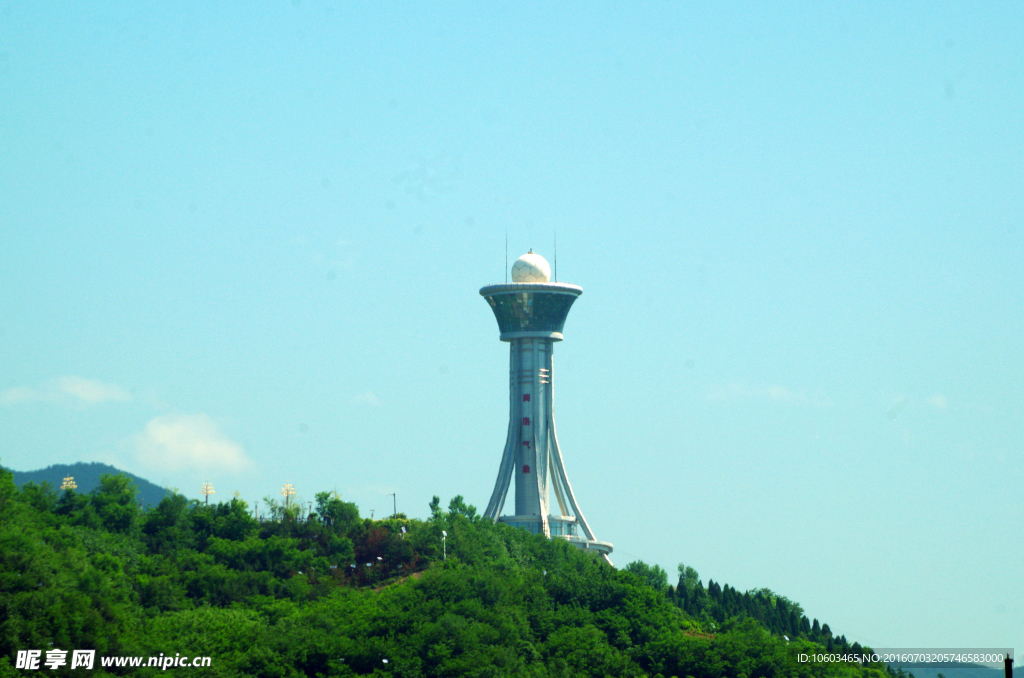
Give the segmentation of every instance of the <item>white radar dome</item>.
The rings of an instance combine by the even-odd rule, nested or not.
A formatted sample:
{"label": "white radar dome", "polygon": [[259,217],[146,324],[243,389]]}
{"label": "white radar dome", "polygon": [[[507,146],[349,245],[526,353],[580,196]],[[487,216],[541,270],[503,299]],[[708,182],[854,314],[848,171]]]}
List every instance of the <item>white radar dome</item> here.
{"label": "white radar dome", "polygon": [[551,277],[551,268],[547,261],[541,256],[534,253],[532,249],[528,253],[523,255],[516,260],[511,269],[511,276],[514,283],[536,283],[549,282]]}

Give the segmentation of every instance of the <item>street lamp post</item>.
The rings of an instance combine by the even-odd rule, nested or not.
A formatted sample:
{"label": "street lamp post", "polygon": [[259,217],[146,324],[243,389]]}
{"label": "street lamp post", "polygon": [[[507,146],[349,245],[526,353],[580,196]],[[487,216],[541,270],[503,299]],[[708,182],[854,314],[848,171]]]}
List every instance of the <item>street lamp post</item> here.
{"label": "street lamp post", "polygon": [[296,491],[293,486],[289,483],[285,483],[282,488],[281,493],[285,498],[285,507],[286,509],[290,507],[290,497],[295,495]]}

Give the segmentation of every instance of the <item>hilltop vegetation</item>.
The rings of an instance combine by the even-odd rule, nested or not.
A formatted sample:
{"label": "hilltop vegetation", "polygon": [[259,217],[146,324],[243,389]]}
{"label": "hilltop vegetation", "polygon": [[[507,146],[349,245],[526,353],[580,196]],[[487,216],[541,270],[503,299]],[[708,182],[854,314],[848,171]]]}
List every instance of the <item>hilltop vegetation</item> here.
{"label": "hilltop vegetation", "polygon": [[736,617],[751,617],[772,633],[785,639],[808,639],[820,644],[828,653],[862,653],[859,643],[849,643],[844,636],[835,637],[827,624],[820,624],[817,619],[810,621],[799,604],[766,588],[741,593],[728,585],[721,585],[710,579],[706,590],[693,568],[680,564],[678,568],[679,577],[677,586],[668,586],[666,573],[658,566],[649,566],[639,561],[628,565],[625,569],[641,577],[649,586],[665,593],[669,600],[690,616],[700,621],[704,627],[713,629]]}
{"label": "hilltop vegetation", "polygon": [[63,478],[70,476],[74,478],[79,493],[87,493],[99,486],[101,476],[105,474],[117,475],[123,474],[133,481],[137,490],[137,498],[147,507],[155,506],[168,494],[168,490],[138,476],[118,469],[113,466],[97,462],[77,462],[73,464],[55,464],[42,469],[31,471],[10,471],[18,488],[28,483],[42,484],[48,483],[55,488],[61,487]]}
{"label": "hilltop vegetation", "polygon": [[[0,676],[19,675],[12,663],[17,649],[96,649],[97,657],[174,655],[211,656],[211,665],[195,675],[232,676],[672,676],[700,678],[829,677],[885,678],[882,667],[798,664],[793,655],[838,644],[824,626],[808,626],[799,606],[766,590],[742,595],[712,582],[705,589],[692,569],[682,567],[678,586],[669,586],[664,571],[638,562],[619,571],[562,541],[552,541],[482,519],[457,496],[444,511],[435,497],[428,520],[360,518],[356,506],[328,493],[317,494],[314,513],[270,501],[270,516],[260,522],[239,499],[207,506],[174,494],[149,511],[140,511],[131,482],[125,476],[104,476],[92,493],[61,492],[29,483],[18,491],[8,473],[0,472]],[[97,662],[93,675],[160,675],[159,668],[101,668]],[[797,614],[796,630],[786,642],[777,629],[791,631]],[[65,667],[46,673],[71,674]]]}

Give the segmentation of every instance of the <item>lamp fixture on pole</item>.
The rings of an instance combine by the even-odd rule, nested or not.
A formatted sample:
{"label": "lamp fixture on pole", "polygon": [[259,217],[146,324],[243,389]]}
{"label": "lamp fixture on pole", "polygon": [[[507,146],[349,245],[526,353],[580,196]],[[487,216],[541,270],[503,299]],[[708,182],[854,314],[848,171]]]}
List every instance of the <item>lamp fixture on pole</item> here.
{"label": "lamp fixture on pole", "polygon": [[290,507],[290,497],[295,495],[296,491],[293,486],[289,483],[285,483],[282,488],[280,492],[285,498],[285,508]]}
{"label": "lamp fixture on pole", "polygon": [[209,495],[216,493],[213,486],[208,480],[201,485],[200,494],[204,495],[205,499],[204,503],[208,506]]}

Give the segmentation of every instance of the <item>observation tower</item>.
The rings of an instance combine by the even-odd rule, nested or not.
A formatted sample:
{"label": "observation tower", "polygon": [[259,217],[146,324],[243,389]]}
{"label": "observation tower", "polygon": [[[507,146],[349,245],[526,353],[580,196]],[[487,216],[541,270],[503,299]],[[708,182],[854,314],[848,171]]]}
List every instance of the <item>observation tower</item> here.
{"label": "observation tower", "polygon": [[[550,266],[544,258],[531,250],[516,261],[512,268],[512,284],[484,286],[479,292],[490,305],[498,322],[501,340],[510,343],[510,416],[506,443],[494,489],[484,515],[491,519],[553,538],[565,539],[579,547],[597,553],[610,563],[611,543],[598,541],[579,508],[566,472],[556,433],[553,411],[553,343],[563,339],[562,331],[570,307],[582,293],[582,287],[551,281]],[[515,482],[515,515],[500,515],[513,478]],[[556,501],[553,507],[550,501],[552,490]]]}

